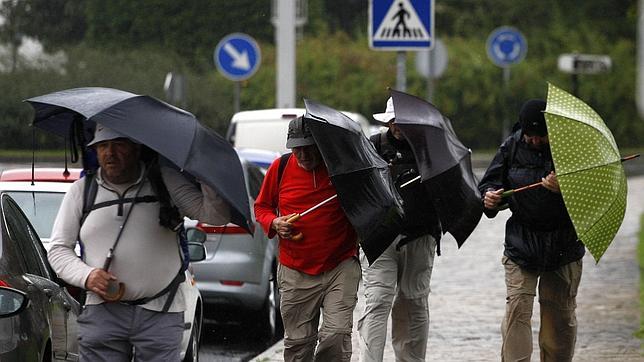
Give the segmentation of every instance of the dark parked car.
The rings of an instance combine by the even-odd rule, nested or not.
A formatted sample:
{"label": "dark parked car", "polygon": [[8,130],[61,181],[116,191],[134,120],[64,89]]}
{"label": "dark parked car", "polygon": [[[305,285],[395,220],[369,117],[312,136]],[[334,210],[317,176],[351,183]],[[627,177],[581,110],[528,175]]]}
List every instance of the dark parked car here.
{"label": "dark parked car", "polygon": [[1,230],[0,249],[0,361],[78,361],[77,325],[76,320],[81,307],[57,278],[47,262],[45,250],[35,230],[25,215],[9,195],[2,193],[0,197],[0,226]]}

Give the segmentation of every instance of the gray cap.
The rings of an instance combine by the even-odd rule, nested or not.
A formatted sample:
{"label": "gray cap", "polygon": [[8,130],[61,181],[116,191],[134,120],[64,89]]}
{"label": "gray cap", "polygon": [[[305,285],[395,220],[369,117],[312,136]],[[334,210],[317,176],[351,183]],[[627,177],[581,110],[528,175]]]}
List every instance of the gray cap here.
{"label": "gray cap", "polygon": [[309,128],[307,122],[304,122],[304,118],[301,116],[294,119],[289,122],[287,138],[286,147],[288,148],[301,147],[305,146],[314,145],[315,141]]}
{"label": "gray cap", "polygon": [[126,138],[135,143],[139,143],[122,134],[116,131],[97,123],[95,131],[93,141],[89,142],[87,146],[92,146],[98,143],[119,138]]}
{"label": "gray cap", "polygon": [[379,122],[385,125],[387,125],[391,120],[395,118],[395,115],[393,101],[392,97],[389,97],[387,101],[385,113],[379,113],[373,114],[373,118]]}

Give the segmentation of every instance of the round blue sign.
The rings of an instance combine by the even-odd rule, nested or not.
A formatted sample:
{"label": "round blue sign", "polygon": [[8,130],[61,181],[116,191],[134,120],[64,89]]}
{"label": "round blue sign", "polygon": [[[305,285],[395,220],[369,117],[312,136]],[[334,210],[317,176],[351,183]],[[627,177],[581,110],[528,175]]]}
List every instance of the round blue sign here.
{"label": "round blue sign", "polygon": [[514,64],[521,62],[524,58],[527,52],[527,42],[524,36],[517,29],[510,27],[499,27],[491,33],[487,40],[487,54],[494,64],[500,67],[508,67]]}
{"label": "round blue sign", "polygon": [[260,48],[254,39],[247,35],[242,33],[234,33],[228,35],[221,40],[216,47],[214,53],[214,60],[218,70],[225,77],[234,81],[239,81],[247,79],[253,75],[258,69],[261,59]]}

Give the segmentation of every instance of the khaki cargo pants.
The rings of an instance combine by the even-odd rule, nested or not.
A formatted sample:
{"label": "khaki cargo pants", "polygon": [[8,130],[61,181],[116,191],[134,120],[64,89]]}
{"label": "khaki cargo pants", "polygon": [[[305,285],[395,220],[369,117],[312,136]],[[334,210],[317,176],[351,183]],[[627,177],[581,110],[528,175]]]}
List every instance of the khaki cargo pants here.
{"label": "khaki cargo pants", "polygon": [[508,362],[521,361],[530,361],[533,348],[531,321],[533,309],[533,303],[538,283],[541,322],[539,341],[541,360],[546,362],[551,361],[563,362],[572,360],[576,341],[577,325],[575,310],[576,306],[576,296],[582,272],[582,260],[575,261],[549,272],[533,272],[523,269],[505,256],[501,259],[505,269],[505,279],[507,291],[506,313],[501,327],[503,339],[502,350],[502,361]]}
{"label": "khaki cargo pants", "polygon": [[364,280],[365,309],[357,324],[360,337],[360,360],[366,362],[382,362],[387,334],[387,326],[390,312],[392,320],[392,342],[396,361],[424,361],[427,347],[429,324],[429,310],[428,299],[436,245],[435,239],[429,235],[424,235],[406,244],[397,250],[396,245],[399,239],[398,237],[373,264],[369,266],[365,256],[361,254]]}
{"label": "khaki cargo pants", "polygon": [[[350,361],[352,353],[351,335],[353,324],[353,311],[357,302],[357,292],[361,276],[361,271],[358,259],[354,257],[341,262],[336,268],[318,275],[309,275],[287,267],[280,264],[278,268],[278,283],[281,295],[280,305],[284,328],[284,361],[288,362],[295,361]],[[322,308],[322,327],[317,330]]]}

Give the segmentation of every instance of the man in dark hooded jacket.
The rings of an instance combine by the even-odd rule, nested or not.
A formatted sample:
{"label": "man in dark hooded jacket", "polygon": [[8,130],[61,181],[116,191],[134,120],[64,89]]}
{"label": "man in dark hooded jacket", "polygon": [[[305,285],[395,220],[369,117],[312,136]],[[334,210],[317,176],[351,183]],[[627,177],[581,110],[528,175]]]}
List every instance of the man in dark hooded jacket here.
{"label": "man in dark hooded jacket", "polygon": [[[545,100],[528,100],[520,110],[519,121],[521,128],[517,130],[503,142],[479,184],[479,189],[484,197],[484,212],[490,218],[495,217],[499,210],[509,206],[512,213],[506,224],[505,247],[503,260],[507,293],[506,312],[502,325],[502,361],[529,361],[532,353],[532,339],[531,320],[533,303],[538,283],[541,320],[539,342],[542,361],[571,361],[573,357],[577,327],[575,311],[577,291],[582,272],[582,258],[585,252],[583,245],[578,239],[560,192],[549,145],[547,129],[543,112],[546,106]],[[501,198],[502,191],[540,182],[543,187],[518,192],[507,198]]]}

